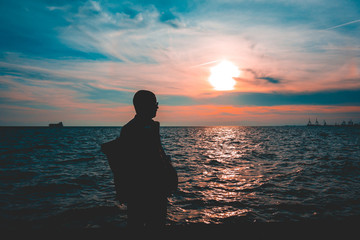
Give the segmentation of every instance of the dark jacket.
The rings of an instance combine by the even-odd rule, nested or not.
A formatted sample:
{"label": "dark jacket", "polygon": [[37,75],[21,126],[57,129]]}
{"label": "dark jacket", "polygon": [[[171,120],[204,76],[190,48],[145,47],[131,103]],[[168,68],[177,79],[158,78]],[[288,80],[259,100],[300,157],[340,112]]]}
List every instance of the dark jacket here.
{"label": "dark jacket", "polygon": [[133,199],[146,198],[146,196],[152,196],[157,195],[167,197],[173,189],[177,187],[177,175],[175,170],[172,166],[161,145],[159,130],[159,122],[151,120],[145,121],[137,116],[132,120],[122,127],[119,139],[119,153],[115,160],[112,168],[114,175],[114,179],[118,200],[121,202],[127,202]]}

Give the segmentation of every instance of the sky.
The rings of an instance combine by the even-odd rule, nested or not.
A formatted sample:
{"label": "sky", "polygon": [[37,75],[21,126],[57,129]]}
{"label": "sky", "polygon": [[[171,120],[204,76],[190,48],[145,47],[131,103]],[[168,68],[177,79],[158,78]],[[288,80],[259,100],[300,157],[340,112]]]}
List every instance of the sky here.
{"label": "sky", "polygon": [[[140,0],[130,1],[108,0],[104,1],[28,0],[0,1],[0,126],[17,126],[21,125],[40,126],[61,121],[67,126],[121,126],[130,120],[135,114],[132,104],[132,97],[137,90],[146,89],[155,92],[159,103],[159,110],[155,120],[160,121],[162,126],[292,125],[305,125],[309,119],[332,124],[350,120],[360,123],[360,0],[301,0],[260,0],[164,1],[148,1]],[[211,69],[224,60],[228,61],[238,68],[240,74],[233,78],[236,82],[233,90],[216,90],[209,82]]]}

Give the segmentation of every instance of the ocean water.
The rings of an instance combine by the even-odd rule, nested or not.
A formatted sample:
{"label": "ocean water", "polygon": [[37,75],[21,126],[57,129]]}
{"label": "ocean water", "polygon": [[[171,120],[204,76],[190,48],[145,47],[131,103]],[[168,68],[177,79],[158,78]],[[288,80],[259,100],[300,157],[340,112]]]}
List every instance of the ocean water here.
{"label": "ocean water", "polygon": [[[214,224],[264,222],[295,222],[313,220],[340,220],[360,216],[360,128],[325,127],[161,127],[162,144],[179,174],[179,189],[169,200],[167,225],[180,225],[196,223]],[[126,226],[126,206],[118,204],[114,199],[115,195],[112,174],[105,156],[100,150],[100,144],[115,138],[120,133],[121,127],[67,127],[59,129],[31,127],[27,128],[0,128],[0,228],[12,228],[23,227],[36,228],[54,227],[74,229],[82,228],[121,227]]]}

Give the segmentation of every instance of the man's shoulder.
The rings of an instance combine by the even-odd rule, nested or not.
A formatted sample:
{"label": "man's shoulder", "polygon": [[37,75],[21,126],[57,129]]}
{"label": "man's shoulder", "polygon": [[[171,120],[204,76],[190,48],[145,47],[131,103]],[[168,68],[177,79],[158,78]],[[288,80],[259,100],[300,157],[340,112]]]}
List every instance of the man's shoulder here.
{"label": "man's shoulder", "polygon": [[[145,127],[144,123],[142,123],[136,120],[136,118],[135,118],[131,120],[126,124],[122,127],[121,131],[124,132],[136,132],[140,131],[141,132]],[[159,129],[160,125],[161,124],[157,121],[151,120],[150,126],[151,126],[156,129]]]}
{"label": "man's shoulder", "polygon": [[120,133],[120,137],[124,137],[129,135],[130,134],[131,136],[131,132],[133,132],[136,127],[134,121],[134,119],[131,120],[123,126],[122,127]]}
{"label": "man's shoulder", "polygon": [[134,127],[136,124],[133,118],[132,120],[131,120],[122,127],[122,129],[128,129]]}

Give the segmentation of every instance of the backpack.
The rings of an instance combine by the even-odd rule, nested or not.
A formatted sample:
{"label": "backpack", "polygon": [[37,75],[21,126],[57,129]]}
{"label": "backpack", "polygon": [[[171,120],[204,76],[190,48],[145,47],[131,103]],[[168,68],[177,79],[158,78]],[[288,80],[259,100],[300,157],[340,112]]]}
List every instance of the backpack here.
{"label": "backpack", "polygon": [[[126,160],[122,162],[122,158],[129,156],[122,156],[124,144],[122,142],[120,137],[111,141],[101,144],[101,150],[107,157],[108,162],[113,174],[116,194],[116,199],[123,203],[127,202],[127,198],[128,192],[126,181],[127,171],[128,165],[127,167]],[[172,164],[171,165],[170,157],[164,154],[164,152],[159,149],[159,155],[164,165],[165,169],[165,180],[164,178],[165,186],[165,192],[168,197],[177,190],[178,186],[178,176],[176,171]]]}
{"label": "backpack", "polygon": [[121,150],[122,146],[120,138],[115,139],[105,143],[101,144],[101,151],[106,155],[110,168],[112,171],[114,179],[114,182],[116,194],[116,199],[122,202],[125,202],[126,190],[124,175],[122,171],[126,170],[126,167],[123,161],[120,161],[122,152]]}

